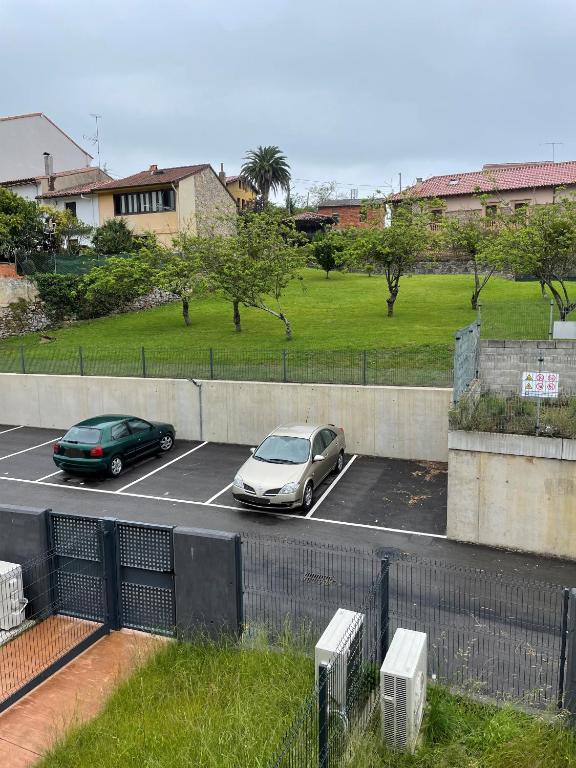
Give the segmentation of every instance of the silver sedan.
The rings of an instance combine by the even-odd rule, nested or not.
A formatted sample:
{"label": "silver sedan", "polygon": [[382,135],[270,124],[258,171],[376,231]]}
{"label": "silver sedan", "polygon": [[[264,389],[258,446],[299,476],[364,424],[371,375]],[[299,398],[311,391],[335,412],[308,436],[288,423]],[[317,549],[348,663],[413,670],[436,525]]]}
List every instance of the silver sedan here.
{"label": "silver sedan", "polygon": [[304,513],[312,507],[314,492],[330,472],[340,472],[344,466],[345,440],[343,429],[330,424],[322,425],[291,425],[279,427],[269,434],[257,448],[252,450],[252,455],[242,466],[234,478],[232,490],[234,498],[245,504],[275,509],[288,508],[301,508]]}

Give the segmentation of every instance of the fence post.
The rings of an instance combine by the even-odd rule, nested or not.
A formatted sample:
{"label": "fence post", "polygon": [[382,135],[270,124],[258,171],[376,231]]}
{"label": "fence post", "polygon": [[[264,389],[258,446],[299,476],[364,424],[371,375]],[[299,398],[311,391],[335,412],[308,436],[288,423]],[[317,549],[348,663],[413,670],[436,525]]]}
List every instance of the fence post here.
{"label": "fence post", "polygon": [[568,606],[565,637],[566,637],[565,667],[563,704],[565,709],[570,713],[570,718],[572,723],[576,722],[576,589],[565,590],[568,594],[567,601]]}
{"label": "fence post", "polygon": [[210,371],[210,379],[214,380],[214,363],[213,348],[210,348],[209,351]]}
{"label": "fence post", "polygon": [[362,368],[362,382],[365,387],[367,383],[367,354],[366,350],[363,351]]}
{"label": "fence post", "polygon": [[551,299],[550,301],[549,324],[549,328],[548,337],[550,341],[553,337],[553,324],[554,320],[553,316],[554,310],[554,300]]}
{"label": "fence post", "polygon": [[329,751],[328,740],[329,734],[328,727],[328,690],[329,666],[326,662],[322,662],[319,666],[318,670],[319,676],[318,701],[318,736],[319,740],[318,745],[319,768],[328,768],[329,762]]}
{"label": "fence post", "polygon": [[287,355],[286,350],[282,350],[282,362],[283,378],[283,382],[287,382]]}
{"label": "fence post", "polygon": [[390,563],[389,558],[381,558],[380,581],[380,624],[379,665],[381,666],[388,650],[389,644],[389,573]]}
{"label": "fence post", "polygon": [[84,368],[83,353],[82,348],[80,345],[78,349],[79,355],[79,365],[80,375],[84,377]]}
{"label": "fence post", "polygon": [[26,373],[25,354],[24,349],[24,345],[20,345],[20,353],[21,369],[21,373],[25,374]]}
{"label": "fence post", "polygon": [[142,371],[142,375],[145,379],[147,376],[146,359],[144,346],[142,346],[141,349],[141,355]]}
{"label": "fence post", "polygon": [[111,630],[117,630],[121,628],[118,580],[118,565],[116,541],[116,527],[115,520],[111,518],[102,518],[101,523],[102,549],[102,560],[104,587],[106,622]]}

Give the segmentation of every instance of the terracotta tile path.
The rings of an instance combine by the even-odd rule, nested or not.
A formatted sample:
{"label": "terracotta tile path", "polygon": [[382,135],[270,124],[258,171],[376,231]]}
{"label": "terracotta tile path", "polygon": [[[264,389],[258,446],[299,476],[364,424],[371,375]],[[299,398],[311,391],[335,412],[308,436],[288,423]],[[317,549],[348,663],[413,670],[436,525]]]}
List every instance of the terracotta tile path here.
{"label": "terracotta tile path", "polygon": [[104,703],[115,683],[142,662],[164,640],[150,635],[129,630],[121,630],[104,637],[65,667],[14,705],[0,716],[0,768],[25,768],[34,764],[70,726],[90,719],[96,715]]}

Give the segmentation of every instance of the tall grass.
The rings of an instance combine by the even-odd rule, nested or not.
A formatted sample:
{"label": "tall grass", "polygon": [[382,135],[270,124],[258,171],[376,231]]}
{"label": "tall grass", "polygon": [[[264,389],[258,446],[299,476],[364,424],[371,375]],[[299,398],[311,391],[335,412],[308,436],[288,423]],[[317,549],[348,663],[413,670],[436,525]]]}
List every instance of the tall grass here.
{"label": "tall grass", "polygon": [[383,746],[379,734],[379,723],[375,722],[373,730],[359,738],[350,768],[574,768],[576,764],[576,732],[566,727],[561,720],[553,722],[517,711],[511,707],[499,708],[483,705],[461,697],[453,696],[439,686],[430,686],[428,696],[428,708],[423,725],[422,742],[414,755],[390,751]]}
{"label": "tall grass", "polygon": [[262,768],[268,762],[313,684],[313,661],[287,646],[280,653],[260,644],[248,649],[202,642],[193,644],[170,643],[118,688],[100,715],[90,723],[72,730],[47,756],[39,765],[43,768],[199,768]]}

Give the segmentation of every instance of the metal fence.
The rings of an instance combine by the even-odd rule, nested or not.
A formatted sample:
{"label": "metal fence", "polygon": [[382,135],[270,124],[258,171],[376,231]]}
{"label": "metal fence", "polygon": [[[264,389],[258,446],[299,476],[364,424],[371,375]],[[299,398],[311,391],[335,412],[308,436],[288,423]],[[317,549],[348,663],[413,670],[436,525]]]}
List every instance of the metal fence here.
{"label": "metal fence", "polygon": [[[543,340],[552,338],[552,330],[553,322],[559,319],[559,313],[555,304],[547,294],[539,298],[507,300],[482,300],[479,309],[479,316],[482,326],[482,337],[486,339],[538,339]],[[539,289],[536,281],[535,291]]]}
{"label": "metal fence", "polygon": [[434,386],[448,387],[452,385],[452,349],[451,345],[419,346],[373,350],[319,350],[315,351],[281,350],[227,351],[223,350],[186,348],[176,351],[146,346],[127,348],[123,346],[91,348],[87,347],[61,348],[56,344],[33,346],[5,346],[0,351],[0,372],[96,376],[216,379],[225,380],[340,384],[359,385]]}
{"label": "metal fence", "polygon": [[456,332],[455,337],[454,362],[453,391],[453,400],[456,404],[479,374],[480,352],[480,322],[474,322]]}
{"label": "metal fence", "polygon": [[0,711],[4,710],[39,684],[108,632],[106,583],[101,569],[102,539],[98,531],[85,531],[83,535],[77,535],[65,541],[58,539],[50,551],[0,576]]}
{"label": "metal fence", "polygon": [[[92,251],[88,253],[58,253],[47,251],[38,251],[29,254],[15,256],[15,262],[18,274],[30,276],[39,273],[83,275],[95,267],[104,265],[109,256],[96,254]],[[128,258],[133,254],[118,254],[119,257]]]}

